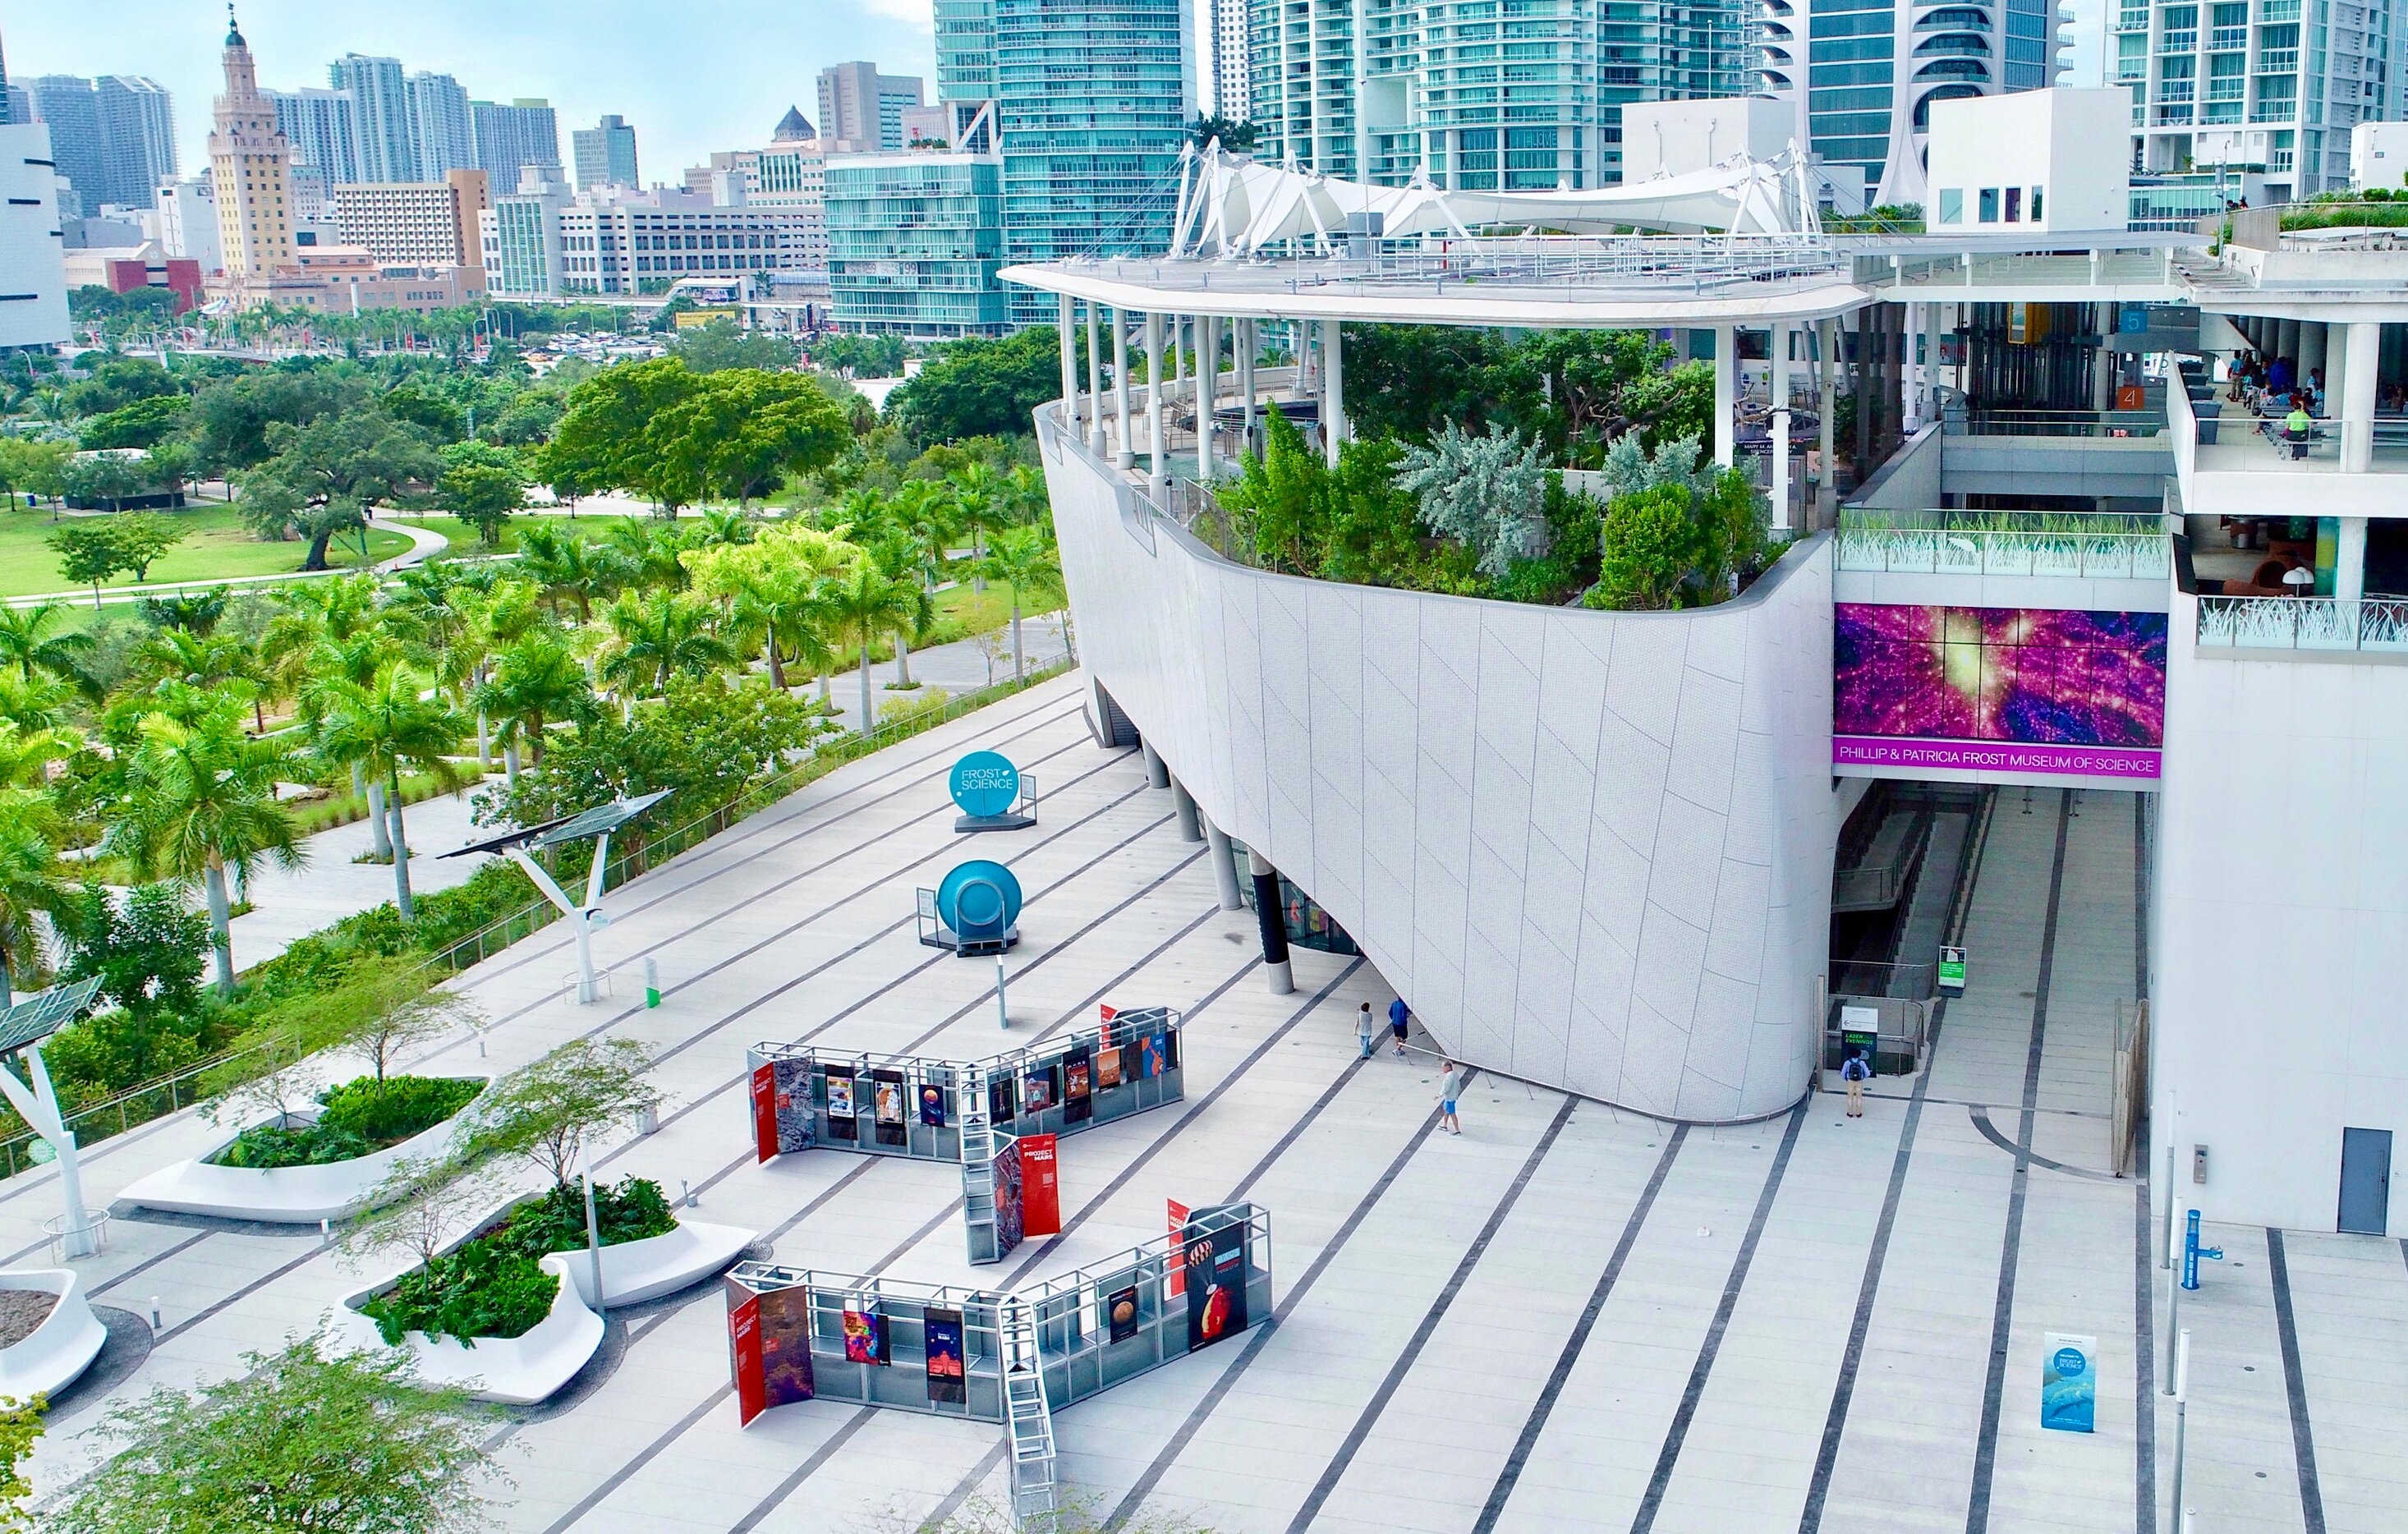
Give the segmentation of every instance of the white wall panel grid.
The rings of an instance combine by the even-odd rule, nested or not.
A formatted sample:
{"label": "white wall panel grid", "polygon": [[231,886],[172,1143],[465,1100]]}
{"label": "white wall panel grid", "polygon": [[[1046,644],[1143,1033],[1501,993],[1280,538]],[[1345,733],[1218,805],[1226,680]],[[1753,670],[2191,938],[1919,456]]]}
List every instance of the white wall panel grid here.
{"label": "white wall panel grid", "polygon": [[1146,527],[1126,480],[1059,434],[1050,407],[1038,419],[1082,660],[1215,823],[1279,866],[1341,924],[1442,1045],[1474,1065],[1672,1119],[1729,1123],[1784,1111],[1808,1083],[1819,1025],[1813,1008],[1826,952],[1836,807],[1829,787],[1831,564],[1828,536],[1810,539],[1738,601],[1688,613],[1630,614],[1536,608],[1283,577],[1232,566],[1168,523]]}

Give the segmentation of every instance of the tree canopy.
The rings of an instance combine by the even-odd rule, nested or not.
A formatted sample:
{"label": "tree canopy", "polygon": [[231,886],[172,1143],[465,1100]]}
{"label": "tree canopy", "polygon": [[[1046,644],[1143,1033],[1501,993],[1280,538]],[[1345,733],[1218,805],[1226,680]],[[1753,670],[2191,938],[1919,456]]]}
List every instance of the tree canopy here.
{"label": "tree canopy", "polygon": [[949,343],[889,396],[887,414],[911,441],[922,446],[983,436],[1009,437],[1030,432],[1034,409],[1061,394],[1059,338],[1054,326],[1036,326],[999,339],[974,337]]}

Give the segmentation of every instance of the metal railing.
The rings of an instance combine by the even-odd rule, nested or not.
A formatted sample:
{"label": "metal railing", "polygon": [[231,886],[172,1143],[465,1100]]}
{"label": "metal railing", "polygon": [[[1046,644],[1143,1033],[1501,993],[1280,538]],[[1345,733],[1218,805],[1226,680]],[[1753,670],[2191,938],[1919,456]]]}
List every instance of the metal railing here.
{"label": "metal railing", "polygon": [[2204,595],[2199,598],[2197,642],[2201,649],[2257,649],[2398,653],[2408,651],[2408,599],[2384,597],[2350,599],[2332,597],[2244,597]]}
{"label": "metal railing", "polygon": [[2171,538],[2163,533],[2144,534],[1850,526],[1843,522],[1837,534],[1835,567],[1843,571],[1994,576],[2064,577],[2104,579],[2162,579],[2171,572]]}
{"label": "metal railing", "polygon": [[2002,436],[2100,438],[2154,437],[2166,430],[2165,414],[2160,410],[2104,411],[2093,410],[1982,409],[1943,414],[1944,436]]}
{"label": "metal railing", "polygon": [[[852,733],[727,804],[613,858],[604,872],[606,892],[686,851],[853,760],[1060,675],[1076,665],[1075,654],[1030,671],[1025,681],[1004,682],[949,700],[944,707],[882,723],[867,734]],[[64,1124],[87,1145],[176,1111],[211,1095],[201,1080],[267,1050],[266,1043],[256,1043],[218,1054],[68,1112]],[[548,902],[535,902],[431,954],[413,973],[452,973],[466,969],[558,920],[561,913]],[[40,1138],[28,1129],[0,1143],[0,1181],[35,1166],[30,1146]]]}
{"label": "metal railing", "polygon": [[1370,242],[1360,253],[1230,263],[1115,260],[1094,264],[1114,279],[1159,284],[1190,277],[1201,291],[1219,286],[1241,293],[1281,289],[1293,293],[1336,284],[1498,283],[1546,286],[1708,288],[1802,278],[1825,278],[1840,271],[1849,259],[1830,237],[1803,234],[1731,234],[1724,235],[1542,236],[1481,237]]}

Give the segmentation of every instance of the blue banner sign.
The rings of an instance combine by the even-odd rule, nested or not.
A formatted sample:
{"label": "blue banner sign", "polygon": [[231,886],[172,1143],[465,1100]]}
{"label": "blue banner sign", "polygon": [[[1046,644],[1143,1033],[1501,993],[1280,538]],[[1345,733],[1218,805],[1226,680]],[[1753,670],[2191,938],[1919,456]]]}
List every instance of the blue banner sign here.
{"label": "blue banner sign", "polygon": [[2095,1430],[2097,1343],[2096,1338],[2051,1332],[2043,1335],[2041,1426],[2045,1429],[2088,1433]]}
{"label": "blue banner sign", "polygon": [[1021,778],[1014,765],[1001,753],[990,751],[977,751],[963,757],[951,768],[950,795],[964,814],[978,817],[997,817],[1010,812],[1018,798]]}

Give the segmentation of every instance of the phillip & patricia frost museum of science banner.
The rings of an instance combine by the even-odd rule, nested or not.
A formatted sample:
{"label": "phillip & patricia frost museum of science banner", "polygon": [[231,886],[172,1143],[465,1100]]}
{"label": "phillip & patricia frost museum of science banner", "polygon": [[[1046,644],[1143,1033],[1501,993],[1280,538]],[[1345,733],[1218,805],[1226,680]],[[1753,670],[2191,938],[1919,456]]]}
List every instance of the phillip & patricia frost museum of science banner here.
{"label": "phillip & patricia frost museum of science banner", "polygon": [[1915,769],[1956,769],[2155,780],[2158,775],[2164,726],[2168,624],[2165,613],[1840,604],[1835,605],[1833,765]]}

